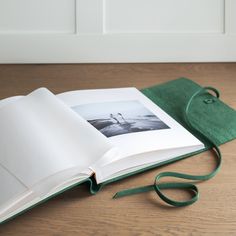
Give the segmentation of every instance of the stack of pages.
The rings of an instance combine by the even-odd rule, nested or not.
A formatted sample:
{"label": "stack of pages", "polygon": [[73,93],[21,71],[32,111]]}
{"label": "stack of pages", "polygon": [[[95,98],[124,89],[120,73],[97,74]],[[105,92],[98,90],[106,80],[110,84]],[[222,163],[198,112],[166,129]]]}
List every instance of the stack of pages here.
{"label": "stack of pages", "polygon": [[204,144],[138,90],[133,88],[86,90],[73,91],[55,95],[45,88],[40,88],[25,96],[12,97],[0,101],[0,186],[1,190],[0,199],[0,222],[5,220],[44,200],[68,187],[84,181],[92,176],[96,179],[97,185],[112,179],[182,155],[204,149]]}

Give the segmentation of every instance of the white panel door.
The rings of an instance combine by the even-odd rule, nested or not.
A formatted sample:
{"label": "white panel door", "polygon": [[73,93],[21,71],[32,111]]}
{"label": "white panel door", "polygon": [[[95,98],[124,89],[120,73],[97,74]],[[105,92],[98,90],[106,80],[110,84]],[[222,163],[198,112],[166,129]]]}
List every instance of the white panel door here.
{"label": "white panel door", "polygon": [[236,0],[0,0],[0,63],[74,63],[97,62],[197,62],[220,61],[236,61]]}

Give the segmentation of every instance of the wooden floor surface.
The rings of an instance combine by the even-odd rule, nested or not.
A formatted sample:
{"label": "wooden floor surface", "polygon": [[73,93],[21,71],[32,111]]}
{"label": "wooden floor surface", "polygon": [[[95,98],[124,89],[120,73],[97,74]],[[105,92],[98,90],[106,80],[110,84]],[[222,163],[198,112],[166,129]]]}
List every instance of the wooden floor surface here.
{"label": "wooden floor surface", "polygon": [[[198,184],[200,191],[200,200],[194,205],[183,208],[175,208],[165,205],[153,192],[141,194],[115,200],[111,199],[114,193],[125,188],[149,184],[153,183],[155,175],[161,171],[177,171],[195,174],[201,174],[206,173],[214,168],[214,159],[209,152],[163,167],[140,174],[106,186],[101,192],[94,196],[89,195],[87,187],[83,185],[58,196],[5,224],[0,226],[0,235],[25,235],[41,235],[45,236],[50,235],[236,235],[236,140],[222,146],[223,164],[220,172],[211,180]],[[140,88],[162,83],[182,76],[190,78],[203,86],[209,85],[218,88],[221,92],[221,99],[236,110],[236,63],[227,64],[223,63],[216,64],[115,64],[71,65],[0,65],[0,99],[15,95],[26,94],[39,87],[46,87],[55,93],[71,90],[82,89],[134,86]],[[167,192],[178,200],[188,196],[180,192]]]}

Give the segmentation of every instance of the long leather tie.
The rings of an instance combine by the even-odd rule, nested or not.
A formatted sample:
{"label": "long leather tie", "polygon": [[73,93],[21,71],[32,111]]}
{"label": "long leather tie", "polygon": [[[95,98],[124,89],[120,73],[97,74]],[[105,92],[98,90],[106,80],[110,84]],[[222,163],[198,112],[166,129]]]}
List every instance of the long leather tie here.
{"label": "long leather tie", "polygon": [[[135,194],[137,193],[141,193],[150,191],[155,190],[158,196],[166,203],[176,207],[181,207],[190,205],[197,201],[199,197],[199,192],[197,186],[193,183],[190,182],[186,183],[173,182],[165,183],[159,183],[160,179],[164,177],[171,177],[190,180],[198,181],[202,181],[210,179],[216,175],[220,168],[222,158],[221,153],[217,145],[205,135],[195,128],[192,124],[189,118],[189,113],[192,102],[198,95],[208,91],[209,90],[215,93],[216,97],[219,98],[219,91],[212,87],[203,87],[194,93],[189,100],[185,108],[183,113],[184,119],[190,130],[198,133],[198,135],[208,142],[213,150],[217,159],[217,164],[215,168],[211,173],[204,175],[193,175],[175,172],[162,172],[158,174],[155,178],[154,184],[130,189],[123,190],[115,194],[113,198],[117,198]],[[184,201],[177,201],[170,198],[164,194],[160,191],[164,189],[175,189],[186,190],[192,193],[192,197],[188,200]],[[206,103],[211,103],[213,99],[207,99]]]}

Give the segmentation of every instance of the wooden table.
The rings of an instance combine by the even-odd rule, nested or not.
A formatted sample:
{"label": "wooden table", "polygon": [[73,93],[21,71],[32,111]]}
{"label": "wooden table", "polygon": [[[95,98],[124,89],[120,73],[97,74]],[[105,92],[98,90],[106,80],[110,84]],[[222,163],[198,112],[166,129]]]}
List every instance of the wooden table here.
{"label": "wooden table", "polygon": [[[159,235],[202,235],[206,234],[223,235],[236,235],[236,142],[233,141],[222,146],[223,162],[221,170],[212,180],[198,184],[201,196],[199,201],[194,205],[183,208],[175,208],[165,205],[153,192],[141,194],[115,200],[111,198],[116,191],[131,187],[149,184],[153,182],[155,175],[161,171],[177,171],[198,174],[206,173],[214,168],[214,159],[209,152],[160,168],[137,175],[107,186],[95,196],[90,195],[86,186],[82,186],[71,190],[35,208],[0,227],[0,235],[115,235],[144,235],[148,234]],[[236,109],[236,64],[229,64],[100,64],[90,65],[0,65],[0,99],[13,95],[26,94],[39,87],[45,86],[55,93],[71,90],[90,88],[101,88],[131,86],[141,88],[164,82],[182,76],[188,77],[204,86],[209,85],[216,87],[221,91],[221,99]],[[169,195],[178,199],[182,199],[188,195],[180,192],[168,192]]]}

